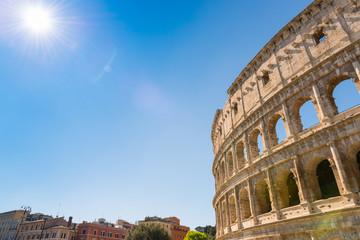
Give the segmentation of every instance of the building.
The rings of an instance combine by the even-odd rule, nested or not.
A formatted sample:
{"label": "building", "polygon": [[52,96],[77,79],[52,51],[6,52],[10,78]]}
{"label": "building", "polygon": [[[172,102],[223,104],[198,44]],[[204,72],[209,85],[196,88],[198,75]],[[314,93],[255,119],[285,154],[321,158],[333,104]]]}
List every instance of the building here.
{"label": "building", "polygon": [[147,226],[152,225],[150,224],[155,224],[159,225],[166,231],[167,231],[170,236],[171,236],[171,224],[169,219],[165,219],[155,216],[153,217],[147,217],[142,221],[138,221],[138,225],[143,224]]}
{"label": "building", "polygon": [[24,210],[14,210],[8,212],[0,213],[0,240],[14,240],[16,236],[16,234],[19,228],[19,226],[21,222],[29,212]]}
{"label": "building", "polygon": [[30,215],[27,219],[29,220],[22,223],[19,231],[17,240],[76,240],[76,224],[72,224],[72,217],[69,218],[69,221],[67,221],[62,217],[58,218],[53,218],[53,217],[41,214]]}
{"label": "building", "polygon": [[165,218],[165,219],[170,221],[171,225],[171,232],[172,240],[183,240],[185,237],[188,231],[190,231],[190,228],[186,226],[180,225],[180,219],[179,219],[176,217],[167,217],[169,218]]}
{"label": "building", "polygon": [[101,218],[96,222],[89,223],[85,221],[78,226],[77,234],[77,240],[108,240],[125,239],[129,229],[133,226],[129,223],[123,220],[118,220],[116,224],[109,223],[103,218]]}
{"label": "building", "polygon": [[[262,239],[273,240],[304,239],[329,240],[360,239],[360,106],[355,106],[347,110],[339,111],[338,103],[333,94],[339,84],[347,82],[352,85],[347,89],[360,93],[360,2],[356,0],[316,0],[286,25],[269,41],[241,72],[227,91],[229,95],[224,107],[216,111],[212,127],[211,136],[215,156],[212,168],[216,191],[213,201],[216,217],[217,239]],[[300,111],[305,103],[314,108],[314,117],[320,120],[318,124],[304,128]],[[286,139],[279,143],[276,128],[278,123],[283,124],[286,132]],[[263,151],[259,148],[263,144]]]}
{"label": "building", "polygon": [[190,228],[186,226],[180,225],[180,220],[176,217],[172,217],[162,218],[155,216],[153,217],[147,217],[142,221],[137,222],[140,224],[143,224],[148,226],[152,224],[159,224],[163,229],[167,231],[172,238],[174,240],[183,240],[190,229]]}

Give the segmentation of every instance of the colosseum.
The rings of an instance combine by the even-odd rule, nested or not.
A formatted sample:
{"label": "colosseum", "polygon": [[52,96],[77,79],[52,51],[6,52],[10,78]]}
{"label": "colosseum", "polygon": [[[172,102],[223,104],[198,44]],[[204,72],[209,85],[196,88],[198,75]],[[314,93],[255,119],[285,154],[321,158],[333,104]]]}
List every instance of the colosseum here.
{"label": "colosseum", "polygon": [[[246,66],[228,89],[228,98],[223,108],[216,111],[212,127],[211,136],[215,156],[212,169],[215,180],[216,191],[213,202],[216,215],[217,239],[262,239],[321,240],[360,239],[360,108],[359,103],[345,94],[341,95],[356,106],[341,111],[334,93],[338,87],[346,82],[351,83],[346,91],[360,93],[360,2],[356,0],[315,0],[275,35]],[[304,126],[302,111],[305,104],[310,104],[318,123],[308,127]],[[283,141],[279,141],[278,124],[283,125],[285,133]]]}

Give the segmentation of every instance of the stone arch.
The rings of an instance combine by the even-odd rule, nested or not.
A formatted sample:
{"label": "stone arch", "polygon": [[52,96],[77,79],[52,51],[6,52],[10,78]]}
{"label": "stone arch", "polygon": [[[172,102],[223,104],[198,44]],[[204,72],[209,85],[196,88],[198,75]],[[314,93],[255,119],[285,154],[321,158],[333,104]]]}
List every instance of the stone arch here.
{"label": "stone arch", "polygon": [[223,219],[222,224],[222,226],[223,228],[227,226],[227,215],[226,213],[227,209],[225,201],[223,201],[222,204],[222,221]]}
{"label": "stone arch", "polygon": [[283,120],[285,118],[279,113],[277,113],[270,118],[268,122],[268,129],[270,141],[271,147],[272,147],[276,146],[279,142],[279,137],[277,131],[277,124],[281,123],[278,121],[281,119],[282,124],[283,123],[282,127],[285,129],[285,124]]}
{"label": "stone arch", "polygon": [[230,223],[232,224],[236,222],[236,208],[235,204],[236,204],[234,195],[231,195],[229,198],[229,205],[230,219]]}
{"label": "stone arch", "polygon": [[230,150],[227,154],[227,161],[228,171],[228,175],[229,177],[233,175],[234,171],[234,166],[233,155],[231,151]]}
{"label": "stone arch", "polygon": [[[341,84],[348,80],[352,81],[352,87],[349,89],[347,89],[351,95],[353,96],[353,94],[351,94],[351,90],[356,90],[356,91],[359,96],[359,92],[357,89],[355,84],[352,80],[352,79],[353,78],[348,75],[340,75],[333,78],[327,83],[326,88],[326,94],[329,101],[329,105],[330,109],[329,109],[331,116],[337,115],[338,114],[346,110],[350,107],[350,108],[355,106],[359,104],[360,102],[356,102],[355,104],[351,104],[351,106],[348,106],[344,108],[340,108],[340,112],[338,108],[343,106],[339,106],[339,104],[336,100],[334,96],[334,92],[337,87]],[[350,97],[349,96],[340,96],[348,99]]]}
{"label": "stone arch", "polygon": [[[292,113],[294,120],[295,128],[298,133],[304,130],[304,128],[300,113],[301,108],[305,105],[304,104],[310,101],[314,102],[314,100],[309,96],[305,96],[297,99],[294,104],[292,109]],[[319,119],[317,115],[315,116],[311,116],[315,119],[316,116],[317,120],[319,120]],[[314,104],[315,111],[318,112],[316,109],[315,105]]]}
{"label": "stone arch", "polygon": [[268,185],[265,179],[260,179],[255,185],[255,195],[256,199],[257,213],[259,214],[263,214],[271,211],[272,208],[271,207],[270,194]]}
{"label": "stone arch", "polygon": [[315,200],[331,198],[340,195],[339,189],[333,169],[335,166],[332,161],[322,157],[313,158],[308,164],[307,172],[310,189]]}
{"label": "stone arch", "polygon": [[257,157],[260,153],[260,151],[258,139],[259,135],[262,137],[262,134],[260,130],[258,129],[254,129],[251,133],[249,138],[250,152],[252,158],[253,158]]}
{"label": "stone arch", "polygon": [[297,205],[300,204],[299,191],[297,183],[294,175],[291,171],[287,169],[282,169],[279,173],[276,178],[276,185],[278,190],[280,202],[280,208],[284,208]]}
{"label": "stone arch", "polygon": [[238,165],[238,168],[241,169],[245,166],[246,162],[245,149],[244,143],[241,141],[236,144],[236,157]]}
{"label": "stone arch", "polygon": [[250,201],[248,191],[246,188],[242,188],[239,192],[240,210],[241,214],[241,218],[242,220],[247,219],[251,216],[250,203]]}

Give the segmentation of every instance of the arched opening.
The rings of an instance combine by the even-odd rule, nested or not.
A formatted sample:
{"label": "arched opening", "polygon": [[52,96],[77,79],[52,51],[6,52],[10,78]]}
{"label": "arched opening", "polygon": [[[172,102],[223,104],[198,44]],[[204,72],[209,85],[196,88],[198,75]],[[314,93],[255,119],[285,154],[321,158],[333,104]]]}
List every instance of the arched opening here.
{"label": "arched opening", "polygon": [[338,196],[340,195],[339,191],[334,174],[330,166],[330,162],[327,160],[322,160],[318,165],[316,169],[316,173],[321,193],[321,199],[325,199],[333,197]]}
{"label": "arched opening", "polygon": [[241,219],[244,219],[242,220],[249,218],[251,216],[250,203],[249,196],[248,192],[246,188],[242,188],[239,193],[240,209],[241,215]]}
{"label": "arched opening", "polygon": [[299,194],[298,196],[299,191],[293,173],[290,173],[287,179],[287,187],[289,195],[289,206],[294,206],[300,204]]}
{"label": "arched opening", "polygon": [[263,153],[264,147],[263,148],[262,134],[260,133],[257,138],[258,147],[259,151],[259,155],[261,155]]}
{"label": "arched opening", "polygon": [[231,151],[229,151],[227,155],[228,171],[228,173],[229,177],[233,175],[234,171],[234,167],[233,156]]}
{"label": "arched opening", "polygon": [[294,104],[292,113],[295,125],[297,132],[300,132],[315,125],[319,123],[319,120],[317,116],[317,113],[313,104],[310,97],[302,97],[298,99],[297,100]]}
{"label": "arched opening", "polygon": [[284,208],[297,205],[300,203],[298,187],[293,173],[289,170],[287,169],[283,169],[278,175],[276,179],[276,185],[278,190],[280,202],[280,208]]}
{"label": "arched opening", "polygon": [[[285,129],[285,125],[281,115],[277,114],[273,116],[272,116],[269,121],[268,126],[269,131],[270,143],[272,147],[275,146],[280,143],[287,138],[286,132]],[[281,121],[278,120],[282,119],[281,120]]]}
{"label": "arched opening", "polygon": [[227,216],[226,212],[227,208],[226,210],[226,205],[225,201],[223,201],[222,206],[222,217],[223,223],[222,221],[222,226],[225,227],[227,226]]}
{"label": "arched opening", "polygon": [[254,129],[250,135],[249,143],[250,147],[250,153],[252,158],[254,158],[259,155],[262,154],[263,150],[262,140],[261,135],[261,133],[259,129]]}
{"label": "arched opening", "polygon": [[310,99],[309,101],[305,102],[301,107],[299,113],[301,119],[302,127],[303,125],[303,130],[310,128],[318,124],[319,123],[319,119],[318,119],[316,110],[315,109],[314,105]]}
{"label": "arched opening", "polygon": [[231,225],[232,224],[236,222],[236,212],[235,199],[233,195],[231,195],[229,201],[230,218]]}
{"label": "arched opening", "polygon": [[258,214],[263,214],[271,211],[271,204],[269,190],[268,185],[264,179],[262,179],[257,182],[255,186],[255,192],[257,207]]}
{"label": "arched opening", "polygon": [[343,112],[356,106],[360,104],[360,95],[353,80],[345,76],[341,76],[337,78],[336,78],[329,83],[328,90],[328,95],[330,99],[330,103],[333,107],[334,115]]}
{"label": "arched opening", "polygon": [[237,142],[236,149],[236,156],[238,164],[238,168],[241,169],[245,166],[246,162],[245,148],[243,142],[239,142],[238,144]]}

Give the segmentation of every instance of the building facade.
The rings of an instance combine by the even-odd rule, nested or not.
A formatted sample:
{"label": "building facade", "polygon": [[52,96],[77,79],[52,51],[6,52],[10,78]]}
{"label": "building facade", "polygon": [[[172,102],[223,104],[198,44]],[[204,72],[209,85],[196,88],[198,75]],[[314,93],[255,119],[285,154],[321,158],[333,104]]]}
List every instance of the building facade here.
{"label": "building facade", "polygon": [[170,226],[171,232],[172,240],[183,240],[185,237],[188,231],[190,231],[190,228],[186,226],[180,225],[180,219],[179,219],[176,217],[167,217],[169,218],[165,218],[165,219],[170,221],[171,227]]}
{"label": "building facade", "polygon": [[17,240],[76,240],[76,224],[72,224],[72,217],[69,218],[69,221],[66,221],[63,217],[59,218],[53,218],[49,216],[41,214],[36,214],[28,217],[28,221],[23,222],[21,225],[20,230],[18,234]]}
{"label": "building facade", "polygon": [[78,226],[77,235],[77,240],[110,240],[125,239],[127,235],[128,231],[133,225],[123,220],[118,220],[116,224],[109,223],[104,220],[106,219],[100,219],[96,222],[89,223],[85,221]]}
{"label": "building facade", "polygon": [[170,236],[171,236],[171,224],[169,219],[165,219],[155,216],[153,217],[145,217],[145,219],[141,221],[138,221],[138,225],[143,224],[147,226],[152,225],[150,224],[155,224],[159,225],[166,231],[167,231]]}
{"label": "building facade", "polygon": [[27,212],[24,210],[16,210],[12,211],[6,212],[0,214],[0,240],[14,240],[15,238],[21,222],[26,217],[25,215],[30,212]]}
{"label": "building facade", "polygon": [[[211,136],[215,158],[212,169],[215,180],[216,192],[213,201],[216,217],[217,239],[274,239],[351,240],[360,239],[360,106],[355,106],[345,111],[340,112],[333,94],[339,84],[349,80],[352,85],[351,89],[360,93],[360,4],[358,0],[316,0],[278,32],[260,51],[238,76],[228,90],[229,97],[223,109],[217,110],[213,122]],[[310,103],[314,107],[319,123],[305,130],[300,113],[304,103]],[[286,133],[286,140],[279,142],[276,127],[279,122],[283,123]],[[262,153],[259,147],[260,143],[264,146]]]}

